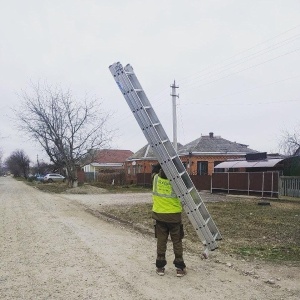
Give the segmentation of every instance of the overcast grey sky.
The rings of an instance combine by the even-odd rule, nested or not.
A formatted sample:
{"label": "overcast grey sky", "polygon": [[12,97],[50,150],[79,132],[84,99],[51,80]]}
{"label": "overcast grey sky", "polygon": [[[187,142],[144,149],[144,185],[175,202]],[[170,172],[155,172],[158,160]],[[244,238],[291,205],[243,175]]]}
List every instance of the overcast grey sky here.
{"label": "overcast grey sky", "polygon": [[167,133],[172,141],[172,106],[170,85],[175,79],[179,87],[178,112],[178,142],[185,144],[210,132],[232,141],[247,144],[250,148],[260,151],[277,152],[280,138],[284,130],[293,131],[299,123],[300,95],[300,0],[210,0],[194,1],[162,0],[158,1],[100,0],[0,0],[0,137],[0,145],[6,158],[15,149],[23,149],[32,160],[43,155],[39,146],[28,140],[14,128],[12,108],[17,108],[20,101],[18,94],[29,87],[29,83],[46,80],[49,84],[60,85],[65,88],[70,88],[77,99],[81,99],[87,94],[100,100],[103,110],[115,113],[110,120],[110,126],[119,130],[112,144],[114,148],[136,151],[146,144],[146,140],[118,88],[108,68],[113,62],[120,61],[124,66],[129,62],[133,67],[137,76]]}

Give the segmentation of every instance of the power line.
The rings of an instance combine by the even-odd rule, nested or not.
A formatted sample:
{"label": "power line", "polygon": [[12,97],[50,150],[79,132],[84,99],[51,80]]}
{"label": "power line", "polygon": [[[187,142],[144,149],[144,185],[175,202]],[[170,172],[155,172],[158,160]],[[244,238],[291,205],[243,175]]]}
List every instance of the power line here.
{"label": "power line", "polygon": [[191,105],[196,105],[215,106],[246,106],[252,105],[250,106],[257,105],[276,104],[292,102],[296,102],[300,101],[300,97],[299,99],[287,100],[274,101],[262,102],[258,102],[252,103],[254,102],[248,103],[240,103],[242,102],[231,103],[225,102],[227,103],[198,103],[200,102],[195,103],[191,103],[183,104],[184,105],[190,106]]}
{"label": "power line", "polygon": [[[281,57],[291,54],[300,50],[300,47],[289,52],[279,55],[275,57],[262,62],[248,67],[238,71],[228,74],[224,76],[208,82],[202,84],[193,88],[193,90],[207,85],[212,84],[219,81],[240,73],[245,71],[262,65],[275,60]],[[185,87],[183,84],[183,91]],[[191,90],[189,87],[189,91]]]}
{"label": "power line", "polygon": [[[210,101],[218,99],[221,99],[232,96],[245,93],[250,92],[254,90],[262,88],[276,84],[290,80],[295,79],[300,77],[300,75],[296,75],[298,76],[295,76],[287,78],[272,82],[257,86],[249,89],[243,90],[236,92],[228,94],[217,96],[219,97],[213,97],[205,100]],[[189,102],[187,101],[188,104],[200,104],[197,102]]]}
{"label": "power line", "polygon": [[[300,37],[300,34],[297,35],[292,38],[294,39],[288,39],[284,41],[290,41],[287,43],[282,44],[284,45],[279,45],[283,42],[280,42],[265,49],[259,51],[241,59],[239,61],[235,61],[225,65],[226,66],[220,67],[220,70],[216,70],[215,74],[213,70],[195,78],[194,83],[197,78],[207,76],[203,79],[206,80],[208,76],[212,77],[212,76],[221,74],[225,71],[229,70],[232,68],[259,57],[265,54],[275,50],[286,45],[291,42],[295,41],[296,40]],[[193,80],[192,82],[188,82],[185,86],[186,87],[190,85],[193,85]],[[277,45],[279,46],[275,47],[273,47]]]}
{"label": "power line", "polygon": [[180,83],[181,81],[183,83],[186,79],[191,77],[196,76],[201,73],[212,67],[217,66],[231,59],[236,57],[241,54],[253,49],[270,41],[275,39],[280,36],[284,35],[288,32],[300,27],[300,25],[297,25],[277,35],[257,44],[239,52],[222,61],[219,62],[211,66],[206,67],[206,68],[201,71],[196,73],[193,75],[189,75],[180,79]]}

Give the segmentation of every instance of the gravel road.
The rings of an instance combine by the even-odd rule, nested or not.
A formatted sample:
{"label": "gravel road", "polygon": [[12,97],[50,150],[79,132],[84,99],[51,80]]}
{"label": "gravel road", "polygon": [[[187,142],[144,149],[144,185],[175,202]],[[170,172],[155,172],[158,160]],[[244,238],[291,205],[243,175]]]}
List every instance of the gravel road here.
{"label": "gravel road", "polygon": [[41,192],[9,177],[0,177],[0,299],[72,299],[165,299],[198,299],[214,300],[223,299],[275,299],[300,300],[300,268],[293,266],[275,266],[236,260],[230,257],[225,257],[215,250],[208,260],[202,260],[199,255],[186,253],[185,258],[188,268],[188,274],[182,278],[177,278],[172,263],[172,252],[168,250],[167,258],[169,262],[164,277],[157,276],[155,272],[155,238],[134,231],[115,222],[109,222],[103,218],[97,218],[86,209],[96,210],[101,205],[124,202],[139,201],[150,201],[150,194],[98,195],[54,195]]}

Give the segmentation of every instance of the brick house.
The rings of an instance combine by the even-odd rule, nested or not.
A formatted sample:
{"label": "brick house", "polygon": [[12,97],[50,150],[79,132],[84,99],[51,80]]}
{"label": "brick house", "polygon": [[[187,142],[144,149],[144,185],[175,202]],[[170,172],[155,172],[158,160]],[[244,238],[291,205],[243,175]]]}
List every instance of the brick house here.
{"label": "brick house", "polygon": [[179,155],[187,170],[190,175],[211,175],[214,171],[214,167],[218,164],[225,161],[234,159],[243,158],[250,153],[255,153],[259,152],[249,148],[248,149],[248,145],[230,141],[225,139],[220,136],[215,136],[212,132],[208,135],[204,135],[197,139],[187,144],[179,151]]}
{"label": "brick house", "polygon": [[116,171],[123,171],[125,162],[133,153],[133,152],[129,150],[107,149],[103,149],[94,151],[90,162],[84,165],[83,169],[86,175],[87,176],[95,178],[97,174],[101,172]]}
{"label": "brick house", "polygon": [[[126,182],[130,184],[137,183],[137,174],[142,174],[142,176],[146,176],[150,178],[149,174],[150,175],[152,171],[152,166],[156,164],[158,162],[154,154],[152,149],[149,144],[147,144],[135,153],[125,161],[125,172]],[[182,145],[178,143],[178,148],[179,150],[182,146]]]}
{"label": "brick house", "polygon": [[[227,161],[229,159],[234,159],[243,158],[248,153],[257,153],[257,151],[251,149],[246,145],[224,139],[219,136],[215,136],[211,131],[208,136],[204,135],[197,139],[183,146],[178,143],[178,154],[186,169],[190,175],[211,175],[214,171],[214,167],[221,162]],[[157,160],[150,146],[146,145],[126,160],[125,165],[125,174],[127,183],[137,183],[137,174],[143,173],[144,174],[150,174],[152,169],[152,165],[156,164]]]}

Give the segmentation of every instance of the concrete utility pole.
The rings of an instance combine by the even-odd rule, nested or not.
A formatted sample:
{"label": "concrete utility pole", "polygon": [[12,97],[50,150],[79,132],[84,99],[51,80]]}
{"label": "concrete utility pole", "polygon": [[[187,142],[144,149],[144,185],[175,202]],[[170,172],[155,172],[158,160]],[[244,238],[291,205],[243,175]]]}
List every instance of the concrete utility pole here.
{"label": "concrete utility pole", "polygon": [[172,88],[172,92],[171,94],[172,98],[173,116],[173,145],[176,152],[177,152],[177,122],[176,105],[176,97],[180,98],[178,97],[180,96],[176,94],[176,89],[180,87],[178,86],[176,86],[175,81],[175,79],[173,85],[169,86]]}

